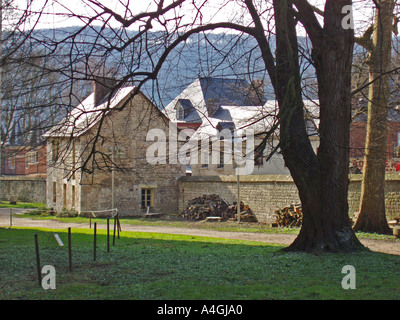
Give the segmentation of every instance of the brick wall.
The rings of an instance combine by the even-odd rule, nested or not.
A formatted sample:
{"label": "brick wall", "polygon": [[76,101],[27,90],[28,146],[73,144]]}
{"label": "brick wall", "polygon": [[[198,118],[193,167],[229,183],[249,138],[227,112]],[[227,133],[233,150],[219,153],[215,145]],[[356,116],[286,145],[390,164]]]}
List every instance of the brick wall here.
{"label": "brick wall", "polygon": [[[241,176],[239,181],[240,191],[240,199],[251,208],[256,215],[259,221],[267,223],[274,221],[274,211],[279,208],[295,203],[299,203],[299,199],[297,189],[290,176],[280,175],[259,175],[255,176]],[[230,203],[237,201],[237,180],[236,176],[205,176],[201,177],[193,176],[186,176],[179,179],[179,211],[183,210],[189,200],[207,194],[217,194]],[[386,212],[389,220],[396,216],[400,216],[400,175],[388,175],[386,185]],[[351,215],[358,211],[361,187],[362,175],[353,175],[350,180],[349,193],[349,214]]]}

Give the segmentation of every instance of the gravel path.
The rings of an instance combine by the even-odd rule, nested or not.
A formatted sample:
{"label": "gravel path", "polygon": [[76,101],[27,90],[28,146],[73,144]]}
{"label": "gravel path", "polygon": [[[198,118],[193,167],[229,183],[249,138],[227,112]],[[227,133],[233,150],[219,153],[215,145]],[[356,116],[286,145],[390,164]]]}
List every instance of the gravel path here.
{"label": "gravel path", "polygon": [[[143,226],[121,225],[122,231],[147,232],[187,235],[211,237],[230,239],[235,239],[255,241],[259,241],[267,243],[272,243],[285,245],[289,245],[296,237],[296,235],[284,234],[275,234],[243,232],[232,232],[190,228],[162,226]],[[76,223],[65,223],[55,220],[35,220],[27,218],[19,218],[14,215],[12,225],[16,227],[38,227],[54,229],[81,228],[88,228],[88,224]],[[368,248],[373,251],[397,255],[400,255],[400,240],[381,240],[361,239],[360,241]],[[9,227],[10,223],[9,217],[0,216],[0,227]],[[98,228],[106,228],[106,225],[100,224],[99,223]]]}

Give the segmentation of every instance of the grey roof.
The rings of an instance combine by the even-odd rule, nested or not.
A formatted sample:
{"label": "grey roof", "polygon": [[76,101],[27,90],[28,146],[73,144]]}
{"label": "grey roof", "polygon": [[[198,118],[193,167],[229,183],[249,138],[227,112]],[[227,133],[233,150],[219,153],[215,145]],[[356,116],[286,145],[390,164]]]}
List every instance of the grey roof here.
{"label": "grey roof", "polygon": [[76,137],[82,135],[95,125],[103,116],[118,105],[128,97],[135,87],[126,87],[118,89],[110,99],[104,99],[98,104],[94,104],[94,93],[92,93],[76,107],[68,115],[52,128],[43,135],[45,137]]}
{"label": "grey roof", "polygon": [[251,92],[250,85],[247,81],[239,79],[235,79],[217,78],[208,77],[206,78],[200,78],[200,85],[203,92],[204,99],[208,107],[212,107],[211,104],[224,105],[250,106],[251,105],[260,105],[260,101],[255,99],[251,96]]}
{"label": "grey roof", "polygon": [[185,122],[198,123],[202,123],[205,117],[215,116],[215,113],[220,112],[220,107],[224,105],[233,106],[252,106],[261,105],[265,102],[257,96],[254,90],[248,82],[244,80],[239,79],[219,78],[208,77],[204,78],[199,78],[190,84],[187,88],[165,107],[164,112],[170,120],[176,121],[176,106],[178,102],[185,108]]}

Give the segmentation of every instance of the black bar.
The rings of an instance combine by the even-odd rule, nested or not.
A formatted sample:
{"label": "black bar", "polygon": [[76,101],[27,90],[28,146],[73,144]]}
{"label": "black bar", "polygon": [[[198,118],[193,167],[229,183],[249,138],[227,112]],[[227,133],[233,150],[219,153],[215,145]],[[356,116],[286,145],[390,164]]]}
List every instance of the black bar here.
{"label": "black bar", "polygon": [[109,218],[107,218],[107,252],[111,251],[110,250],[109,235]]}
{"label": "black bar", "polygon": [[118,231],[118,240],[119,238],[119,232],[123,232],[122,231],[119,218],[119,213],[117,213],[117,217]]}
{"label": "black bar", "polygon": [[96,261],[96,234],[97,226],[97,222],[94,222],[94,261]]}
{"label": "black bar", "polygon": [[69,227],[68,230],[68,242],[69,258],[69,271],[72,271],[72,255],[71,238],[71,227]]}
{"label": "black bar", "polygon": [[116,215],[114,218],[114,225],[113,240],[113,247],[115,244],[115,240],[116,226]]}
{"label": "black bar", "polygon": [[38,276],[39,285],[41,286],[42,279],[41,278],[40,258],[39,251],[38,234],[34,234],[35,243],[36,255],[37,270]]}

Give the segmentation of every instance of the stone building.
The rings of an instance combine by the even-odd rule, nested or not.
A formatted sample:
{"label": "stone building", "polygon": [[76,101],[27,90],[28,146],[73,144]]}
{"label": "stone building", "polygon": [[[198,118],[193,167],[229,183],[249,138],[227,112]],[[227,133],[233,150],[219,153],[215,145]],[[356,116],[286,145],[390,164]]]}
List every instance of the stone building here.
{"label": "stone building", "polygon": [[[189,164],[187,168],[188,174],[195,176],[235,175],[238,164],[235,157],[236,150],[240,149],[243,157],[252,158],[253,163],[250,167],[247,162],[245,166],[249,167],[246,174],[257,175],[277,174],[286,175],[290,174],[279,149],[279,127],[277,123],[278,108],[276,100],[265,100],[263,81],[257,80],[250,83],[238,79],[205,77],[197,79],[186,88],[173,100],[167,105],[163,111],[166,115],[177,127],[181,132],[186,132],[192,146],[199,145],[199,154],[191,154]],[[317,150],[319,143],[319,138],[317,133],[318,121],[318,110],[316,101],[304,100],[308,120],[307,124],[313,149]],[[247,134],[251,128],[254,138],[251,142]],[[262,149],[260,145],[266,136],[268,136],[267,142]],[[215,140],[224,140],[218,144]],[[232,152],[225,152],[228,148]],[[208,141],[210,146],[206,146]],[[255,146],[250,148],[250,144]]]}
{"label": "stone building", "polygon": [[46,133],[48,158],[47,173],[47,206],[59,211],[65,209],[73,209],[81,213],[117,208],[121,215],[136,215],[147,211],[161,213],[176,213],[178,206],[178,177],[184,175],[184,166],[177,164],[159,163],[151,165],[146,157],[147,148],[154,142],[147,140],[147,135],[151,128],[168,132],[168,120],[150,100],[134,86],[121,88],[110,95],[107,82],[99,78],[94,84],[94,91],[57,125]]}
{"label": "stone building", "polygon": [[24,176],[46,177],[46,145],[39,145],[35,147],[27,146],[6,146],[1,149],[1,175]]}

